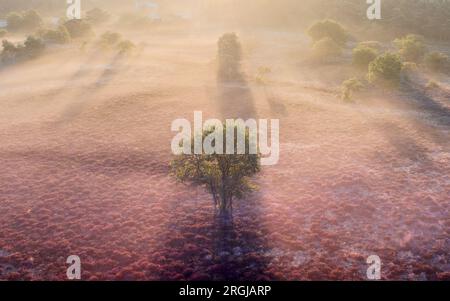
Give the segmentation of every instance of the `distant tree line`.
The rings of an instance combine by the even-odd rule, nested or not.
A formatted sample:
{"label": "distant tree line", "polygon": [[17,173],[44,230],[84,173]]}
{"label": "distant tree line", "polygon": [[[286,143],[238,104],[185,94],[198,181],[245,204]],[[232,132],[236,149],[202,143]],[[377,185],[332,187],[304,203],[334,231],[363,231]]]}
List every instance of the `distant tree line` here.
{"label": "distant tree line", "polygon": [[434,39],[444,41],[450,41],[450,1],[445,1],[437,0],[433,1],[419,0],[382,0],[382,20],[373,21],[366,19],[366,11],[368,7],[366,1],[356,0],[306,0],[301,2],[306,5],[307,2],[311,3],[313,11],[323,18],[332,18],[338,20],[343,20],[350,25],[361,26],[370,29],[374,24],[386,32],[391,33],[397,36],[412,33],[425,36],[430,39]]}

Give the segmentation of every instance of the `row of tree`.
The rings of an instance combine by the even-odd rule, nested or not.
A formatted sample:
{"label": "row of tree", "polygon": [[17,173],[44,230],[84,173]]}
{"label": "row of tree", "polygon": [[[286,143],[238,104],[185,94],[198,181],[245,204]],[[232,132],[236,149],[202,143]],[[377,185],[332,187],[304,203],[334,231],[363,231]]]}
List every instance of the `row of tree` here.
{"label": "row of tree", "polygon": [[[43,52],[47,45],[58,44],[66,44],[78,39],[91,39],[94,35],[93,26],[100,23],[105,22],[109,19],[109,14],[101,9],[96,8],[87,12],[86,18],[80,20],[76,19],[68,20],[64,18],[60,19],[57,25],[46,25],[39,13],[34,10],[30,10],[19,13],[15,12],[9,13],[7,17],[8,26],[8,30],[12,32],[19,31],[32,34],[22,43],[13,44],[7,40],[2,41],[3,48],[0,54],[0,62],[9,64],[37,57]],[[121,35],[117,33],[106,32],[97,40],[99,41],[95,44],[103,49],[117,49],[120,54],[127,53],[136,47],[131,41],[122,39]],[[7,36],[8,31],[2,30],[0,33],[0,38]]]}

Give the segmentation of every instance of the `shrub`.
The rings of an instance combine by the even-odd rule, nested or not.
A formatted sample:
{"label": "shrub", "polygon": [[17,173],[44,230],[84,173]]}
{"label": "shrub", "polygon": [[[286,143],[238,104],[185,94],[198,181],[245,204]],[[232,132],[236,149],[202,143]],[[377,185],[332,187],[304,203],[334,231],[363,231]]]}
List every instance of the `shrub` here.
{"label": "shrub", "polygon": [[[219,209],[222,214],[227,214],[233,209],[233,198],[241,199],[248,193],[254,190],[255,186],[250,182],[250,178],[260,171],[260,156],[249,154],[250,138],[247,130],[245,137],[247,151],[243,154],[237,154],[237,147],[234,154],[188,155],[181,155],[174,159],[171,163],[172,174],[179,180],[183,182],[190,182],[197,185],[205,186],[212,195],[215,204]],[[214,129],[203,131],[203,139],[211,134]],[[223,127],[223,137],[226,137],[227,130],[225,124]],[[194,146],[194,139],[191,144],[193,154]],[[226,139],[224,139],[224,149],[226,149]],[[235,137],[235,146],[237,140]]]}
{"label": "shrub", "polygon": [[353,93],[356,92],[360,91],[365,87],[364,85],[361,81],[356,78],[352,78],[343,82],[342,87],[342,93],[341,97],[344,101],[348,102],[352,100]]}
{"label": "shrub", "polygon": [[437,89],[441,87],[439,85],[436,81],[432,80],[429,80],[427,84],[426,85],[426,89],[431,90]]}
{"label": "shrub", "polygon": [[390,86],[395,86],[400,83],[402,67],[402,63],[399,55],[392,53],[386,53],[379,56],[373,61],[369,65],[368,79],[372,83],[379,83],[384,84]]}
{"label": "shrub", "polygon": [[117,44],[117,48],[120,54],[127,54],[134,50],[136,48],[135,44],[128,40],[124,40]]}
{"label": "shrub", "polygon": [[0,54],[0,61],[3,63],[10,63],[15,61],[18,51],[18,47],[11,42],[10,42],[7,40],[3,40],[2,43],[2,51]]}
{"label": "shrub", "polygon": [[41,39],[33,37],[34,36],[29,36],[23,44],[18,44],[16,45],[6,40],[2,42],[3,49],[0,56],[3,63],[4,62],[9,63],[26,60],[27,59],[32,59],[37,57],[42,54],[45,48],[45,43]]}
{"label": "shrub", "polygon": [[365,69],[368,67],[369,63],[373,61],[378,55],[378,51],[372,48],[370,48],[366,46],[361,46],[361,45],[353,49],[353,63],[356,67],[360,68]]}
{"label": "shrub", "polygon": [[427,54],[425,57],[425,63],[426,67],[432,71],[437,72],[446,72],[450,70],[450,60],[448,56],[442,53],[438,52],[434,52]]}
{"label": "shrub", "polygon": [[103,34],[102,35],[100,38],[100,44],[105,47],[111,47],[115,45],[120,42],[121,38],[122,38],[121,34],[114,32],[107,32]]}
{"label": "shrub", "polygon": [[273,71],[268,67],[259,67],[255,78],[257,84],[264,85],[267,83],[267,76]]}
{"label": "shrub", "polygon": [[402,58],[407,61],[420,62],[423,58],[427,50],[425,43],[424,38],[420,36],[411,34],[399,39],[394,40],[394,45],[397,47]]}
{"label": "shrub", "polygon": [[47,43],[59,44],[63,44],[70,43],[71,39],[70,35],[66,27],[64,26],[59,26],[58,29],[54,30],[43,30],[39,32],[40,37]]}
{"label": "shrub", "polygon": [[325,38],[331,39],[335,42],[341,46],[344,46],[348,40],[348,34],[341,24],[337,23],[336,21],[330,20],[322,20],[324,21],[319,21],[314,24],[307,30],[307,34],[311,37],[314,43],[315,43]]}
{"label": "shrub", "polygon": [[0,38],[4,38],[8,33],[8,31],[3,29],[0,29]]}
{"label": "shrub", "polygon": [[8,14],[6,19],[8,24],[8,28],[10,31],[27,30],[31,30],[39,28],[43,23],[41,16],[34,10],[29,10],[23,13],[11,12],[13,13]]}
{"label": "shrub", "polygon": [[83,20],[73,19],[65,22],[64,25],[67,30],[69,33],[71,38],[74,39],[86,37],[89,37],[93,35],[93,31],[91,25],[85,21]]}
{"label": "shrub", "polygon": [[16,12],[12,12],[8,14],[6,18],[8,30],[13,31],[18,30],[21,28],[23,20],[23,15]]}
{"label": "shrub", "polygon": [[218,52],[219,70],[219,74],[226,79],[231,79],[235,77],[239,74],[240,70],[240,64],[242,56],[242,48],[237,35],[234,33],[227,33],[220,38],[218,42]]}
{"label": "shrub", "polygon": [[342,53],[342,49],[339,44],[338,44],[332,39],[328,37],[327,37],[316,42],[313,47],[313,58],[316,60],[324,62],[325,61],[339,57]]}
{"label": "shrub", "polygon": [[41,39],[33,37],[34,36],[30,36],[25,40],[24,44],[27,58],[34,58],[39,56],[43,52],[45,48],[45,44]]}

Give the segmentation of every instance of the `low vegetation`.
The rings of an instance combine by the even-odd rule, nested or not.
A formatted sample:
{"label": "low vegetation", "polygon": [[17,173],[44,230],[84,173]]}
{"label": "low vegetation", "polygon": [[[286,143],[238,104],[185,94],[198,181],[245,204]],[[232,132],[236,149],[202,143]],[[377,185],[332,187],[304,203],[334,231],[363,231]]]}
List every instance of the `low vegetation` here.
{"label": "low vegetation", "polygon": [[38,31],[38,35],[45,43],[52,44],[66,44],[71,42],[71,37],[67,29],[64,25],[61,25],[57,27],[59,28],[53,29],[42,29]]}
{"label": "low vegetation", "polygon": [[359,79],[355,78],[351,78],[343,82],[341,90],[342,92],[341,97],[343,101],[347,102],[351,102],[353,98],[353,93],[360,91],[365,88],[365,86]]}
{"label": "low vegetation", "polygon": [[63,24],[69,33],[71,38],[73,39],[86,38],[92,37],[94,34],[92,27],[90,23],[84,20],[82,20],[73,19],[67,21]]}
{"label": "low vegetation", "polygon": [[260,85],[265,85],[268,83],[268,79],[267,78],[272,72],[272,70],[268,67],[263,67],[263,66],[258,68],[257,73],[255,79],[256,83]]}
{"label": "low vegetation", "polygon": [[337,43],[332,39],[328,37],[326,37],[322,39],[313,44],[313,52],[312,56],[315,61],[323,62],[327,62],[335,60],[337,58],[342,55],[343,51],[340,45]]}
{"label": "low vegetation", "polygon": [[361,69],[367,69],[369,65],[378,55],[378,50],[375,49],[371,47],[363,45],[360,44],[360,45],[353,49],[352,53],[353,61],[354,66]]}
{"label": "low vegetation", "polygon": [[401,78],[401,73],[403,64],[399,55],[397,54],[389,52],[379,56],[373,61],[369,64],[369,68],[368,77],[369,82],[391,87],[398,86],[400,82]]}
{"label": "low vegetation", "polygon": [[310,36],[314,43],[316,43],[324,39],[330,39],[334,41],[334,42],[342,47],[347,43],[349,37],[348,33],[341,24],[335,21],[331,20],[323,20],[315,23],[307,30],[307,34]]}
{"label": "low vegetation", "polygon": [[17,31],[26,31],[35,30],[39,28],[43,24],[43,20],[39,13],[34,10],[29,10],[22,13],[14,12],[9,13],[6,18],[8,26],[7,29],[12,32]]}
{"label": "low vegetation", "polygon": [[120,55],[121,54],[128,54],[135,50],[136,49],[136,45],[132,42],[128,40],[124,40],[120,42],[119,42],[116,47]]}
{"label": "low vegetation", "polygon": [[410,35],[394,40],[394,44],[398,49],[400,56],[406,61],[417,62],[417,63],[422,61],[427,51],[427,47],[426,47],[424,38],[421,36],[412,34],[408,34]]}
{"label": "low vegetation", "polygon": [[0,54],[0,60],[2,63],[9,64],[35,58],[39,56],[44,51],[45,47],[45,43],[41,39],[31,36],[29,36],[23,43],[19,43],[15,44],[5,40],[2,43],[3,50]]}

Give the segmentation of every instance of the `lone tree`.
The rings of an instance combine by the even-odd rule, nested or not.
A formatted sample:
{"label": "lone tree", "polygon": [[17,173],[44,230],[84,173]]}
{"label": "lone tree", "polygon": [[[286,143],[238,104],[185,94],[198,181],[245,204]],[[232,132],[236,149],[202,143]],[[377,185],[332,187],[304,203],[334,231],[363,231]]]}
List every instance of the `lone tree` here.
{"label": "lone tree", "polygon": [[240,65],[242,57],[242,48],[237,35],[234,33],[227,33],[220,38],[218,42],[218,49],[219,71],[219,75],[223,78],[229,80],[234,79],[239,73],[240,69]]}
{"label": "lone tree", "polygon": [[[260,154],[250,154],[250,144],[252,140],[247,129],[245,132],[245,152],[242,153],[238,152],[237,143],[239,135],[237,131],[244,131],[240,128],[234,126],[235,135],[234,146],[235,146],[233,154],[194,154],[194,147],[189,155],[183,154],[174,159],[171,163],[172,173],[179,180],[183,182],[190,182],[196,185],[205,186],[208,191],[212,194],[215,206],[219,211],[221,216],[226,216],[232,213],[234,199],[240,199],[257,188],[249,179],[260,171]],[[204,142],[216,129],[212,128],[203,132],[202,137]],[[223,137],[226,137],[227,131],[226,125],[223,125]],[[226,139],[223,139],[224,147],[224,151],[226,148]],[[193,138],[191,145],[195,143]]]}

